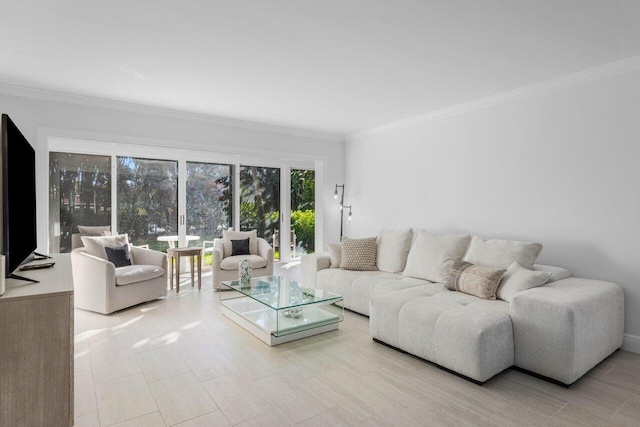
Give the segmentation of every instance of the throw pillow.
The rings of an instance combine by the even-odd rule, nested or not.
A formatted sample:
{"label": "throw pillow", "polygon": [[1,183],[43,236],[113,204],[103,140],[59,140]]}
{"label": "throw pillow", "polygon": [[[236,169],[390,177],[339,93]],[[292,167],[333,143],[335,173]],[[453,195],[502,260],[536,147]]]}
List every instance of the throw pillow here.
{"label": "throw pillow", "polygon": [[506,269],[515,261],[525,268],[530,269],[540,253],[543,247],[540,243],[502,240],[495,239],[489,240],[474,235],[467,253],[464,257],[464,260],[474,264],[498,268],[502,268]]}
{"label": "throw pillow", "polygon": [[455,260],[451,269],[450,278],[446,285],[448,289],[457,291],[472,295],[483,299],[496,300],[496,292],[505,270],[502,269],[475,265],[463,260]]}
{"label": "throw pillow", "polygon": [[497,298],[510,302],[515,294],[536,287],[542,286],[551,278],[552,274],[551,272],[539,271],[532,271],[524,268],[517,262],[513,262],[504,275],[497,291]]}
{"label": "throw pillow", "polygon": [[346,270],[365,271],[373,271],[377,270],[376,266],[377,256],[377,250],[376,237],[357,239],[345,238],[343,240],[341,258],[341,268]]}
{"label": "throw pillow", "polygon": [[111,226],[80,226],[80,224],[77,228],[81,236],[112,236],[111,230]]}
{"label": "throw pillow", "polygon": [[401,230],[389,230],[385,229],[381,230],[377,240],[377,266],[378,270],[393,273],[398,273],[404,270],[407,262],[407,258],[410,250],[413,236],[413,232],[411,228]]}
{"label": "throw pillow", "polygon": [[550,272],[551,276],[546,284],[550,283],[571,277],[570,271],[566,269],[561,267],[551,266],[546,265],[534,264],[531,269],[531,270],[535,271],[539,271]]}
{"label": "throw pillow", "polygon": [[455,260],[462,258],[472,237],[468,235],[440,235],[428,232],[427,230],[420,230],[408,256],[407,263],[403,275],[445,284],[448,282],[451,268]]}
{"label": "throw pillow", "polygon": [[123,245],[114,247],[106,246],[105,249],[107,255],[108,261],[114,264],[116,268],[133,265],[132,264],[128,245]]}
{"label": "throw pillow", "polygon": [[[82,236],[81,238],[86,251],[89,255],[95,256],[104,260],[109,260],[105,248],[106,247],[116,247],[125,245],[129,245],[128,237],[127,233],[122,235],[92,237],[94,236]],[[132,257],[132,263],[134,262],[133,257]]]}
{"label": "throw pillow", "polygon": [[238,240],[242,239],[249,238],[249,246],[250,254],[257,255],[258,253],[257,234],[257,230],[245,231],[233,231],[223,230],[223,237],[224,257],[232,256],[232,240]]}
{"label": "throw pillow", "polygon": [[250,238],[245,239],[235,240],[231,240],[232,247],[232,251],[231,256],[241,255],[251,255],[249,248],[250,242]]}
{"label": "throw pillow", "polygon": [[331,263],[330,268],[340,268],[341,262],[342,243],[328,243],[328,247]]}

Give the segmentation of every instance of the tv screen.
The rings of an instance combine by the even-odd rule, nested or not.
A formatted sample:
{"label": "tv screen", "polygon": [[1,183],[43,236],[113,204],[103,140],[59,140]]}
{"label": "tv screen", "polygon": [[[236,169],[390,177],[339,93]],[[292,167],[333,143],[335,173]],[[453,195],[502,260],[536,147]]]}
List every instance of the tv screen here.
{"label": "tv screen", "polygon": [[34,149],[7,115],[3,113],[2,118],[1,142],[2,192],[2,252],[5,256],[5,273],[7,277],[16,270],[20,264],[31,258],[37,246],[36,225],[35,155]]}

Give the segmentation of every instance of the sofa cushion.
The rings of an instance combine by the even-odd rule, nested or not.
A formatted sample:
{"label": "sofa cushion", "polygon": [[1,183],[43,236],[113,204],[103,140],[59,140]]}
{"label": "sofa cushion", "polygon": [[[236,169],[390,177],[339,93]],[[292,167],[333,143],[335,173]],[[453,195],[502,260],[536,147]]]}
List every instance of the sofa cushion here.
{"label": "sofa cushion", "polygon": [[464,254],[471,238],[469,235],[440,235],[429,232],[425,230],[420,230],[408,256],[407,263],[403,275],[427,280],[432,282],[447,283],[452,265],[455,260],[461,258]]}
{"label": "sofa cushion", "polygon": [[509,312],[509,304],[503,301],[483,300],[472,296],[446,290],[441,284],[432,284],[431,285],[407,289],[375,297],[371,301],[370,325],[371,333],[374,338],[413,354],[436,363],[479,381],[485,381],[513,364],[514,355],[513,334]]}
{"label": "sofa cushion", "polygon": [[505,273],[500,284],[496,294],[498,298],[506,301],[511,302],[513,296],[518,293],[532,288],[544,285],[548,281],[552,274],[551,272],[539,271],[534,271],[523,268],[519,263],[514,262]]}
{"label": "sofa cushion", "polygon": [[328,247],[331,265],[330,263],[330,268],[340,268],[341,264],[342,243],[338,242],[328,243]]}
{"label": "sofa cushion", "polygon": [[515,261],[525,268],[530,269],[543,248],[540,243],[527,242],[492,239],[488,240],[478,236],[474,236],[472,240],[464,260],[474,264],[490,267],[507,269]]}
{"label": "sofa cushion", "polygon": [[220,268],[223,270],[238,270],[240,261],[244,259],[249,259],[251,262],[253,270],[254,269],[266,267],[267,263],[268,263],[266,259],[261,257],[257,255],[238,255],[234,256],[225,257],[220,263]]}
{"label": "sofa cushion", "polygon": [[223,230],[223,237],[224,257],[232,256],[232,252],[233,253],[231,240],[239,240],[249,238],[249,250],[252,255],[258,255],[257,230],[245,231],[237,231]]}
{"label": "sofa cushion", "polygon": [[551,276],[547,282],[550,283],[558,281],[564,279],[572,277],[572,276],[569,270],[561,267],[552,266],[546,265],[534,264],[530,270],[537,271],[543,271],[550,272]]}
{"label": "sofa cushion", "polygon": [[505,270],[496,268],[475,265],[463,260],[456,260],[451,269],[451,274],[447,286],[448,289],[457,291],[476,296],[483,299],[496,300],[496,292]]}
{"label": "sofa cushion", "polygon": [[[117,247],[125,245],[129,245],[128,236],[126,233],[121,235],[109,236],[82,236],[81,238],[87,253],[90,255],[100,258],[104,260],[109,260],[105,248],[106,247]],[[131,263],[135,263],[134,258]]]}
{"label": "sofa cushion", "polygon": [[[380,295],[414,287],[436,286],[430,282],[413,278],[406,278],[399,274],[390,273],[379,271],[354,271],[328,268],[318,271],[317,276],[316,287],[342,296],[344,307],[365,315],[369,315],[369,306],[371,298]],[[437,291],[445,290],[439,285]]]}
{"label": "sofa cushion", "polygon": [[413,232],[411,228],[401,230],[389,230],[385,229],[381,230],[377,240],[377,269],[383,271],[393,273],[402,272],[405,268],[413,236]]}
{"label": "sofa cushion", "polygon": [[121,286],[128,285],[160,277],[164,274],[164,269],[158,266],[146,265],[133,265],[129,266],[121,267],[115,269],[116,275],[116,285]]}
{"label": "sofa cushion", "polygon": [[343,240],[341,258],[341,269],[359,271],[373,271],[377,270],[376,264],[377,256],[377,250],[376,237],[354,239],[345,237]]}
{"label": "sofa cushion", "polygon": [[444,367],[481,382],[486,381],[514,364],[514,343],[512,322],[508,314],[483,309],[470,306],[445,311],[438,319],[435,328],[435,362]]}

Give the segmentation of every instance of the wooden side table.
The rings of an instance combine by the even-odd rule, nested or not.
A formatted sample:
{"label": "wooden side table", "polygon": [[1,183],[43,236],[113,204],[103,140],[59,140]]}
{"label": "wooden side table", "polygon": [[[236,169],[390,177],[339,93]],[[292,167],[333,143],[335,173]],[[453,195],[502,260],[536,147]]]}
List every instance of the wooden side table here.
{"label": "wooden side table", "polygon": [[191,265],[191,286],[194,287],[194,258],[197,258],[198,272],[198,289],[201,290],[202,275],[201,271],[202,261],[202,247],[182,247],[180,248],[171,248],[167,250],[169,265],[171,290],[174,286],[174,259],[175,261],[176,283],[176,293],[179,293],[180,281],[180,257],[189,257]]}

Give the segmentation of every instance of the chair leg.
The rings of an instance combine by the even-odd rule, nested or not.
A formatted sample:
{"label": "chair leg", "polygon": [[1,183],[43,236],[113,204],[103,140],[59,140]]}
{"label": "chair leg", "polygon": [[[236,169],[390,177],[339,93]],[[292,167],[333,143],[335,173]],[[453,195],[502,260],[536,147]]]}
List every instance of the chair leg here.
{"label": "chair leg", "polygon": [[198,290],[201,290],[202,274],[202,256],[201,254],[197,256],[198,270]]}
{"label": "chair leg", "polygon": [[170,281],[170,285],[172,291],[174,288],[174,268],[173,263],[174,261],[173,256],[169,256],[168,262],[169,261]]}
{"label": "chair leg", "polygon": [[191,286],[194,287],[194,280],[195,276],[194,271],[194,258],[196,258],[192,255],[190,256],[191,274]]}
{"label": "chair leg", "polygon": [[176,262],[176,267],[175,265],[176,271],[176,293],[179,293],[180,283],[180,257],[178,254],[175,258]]}

